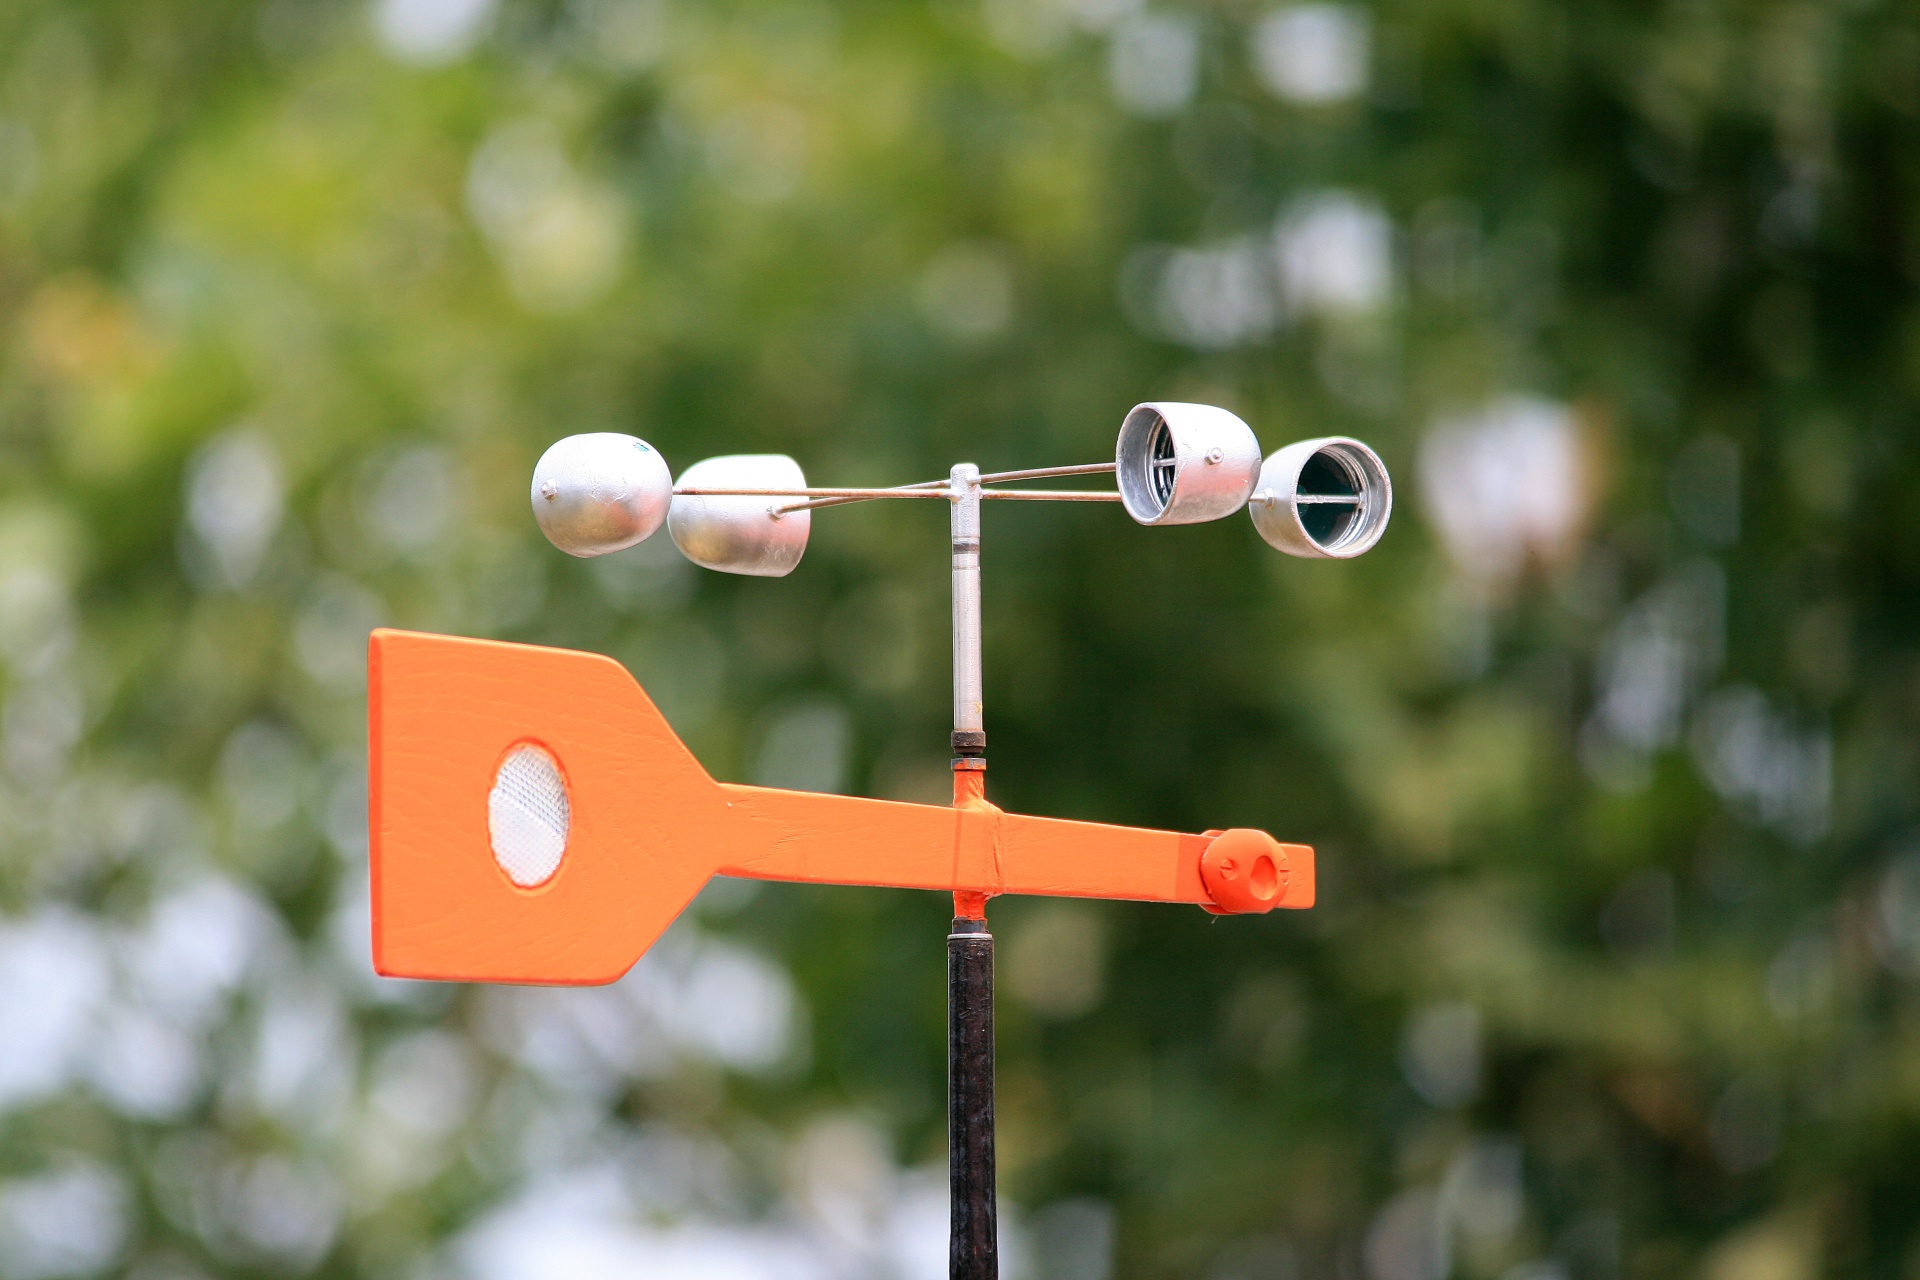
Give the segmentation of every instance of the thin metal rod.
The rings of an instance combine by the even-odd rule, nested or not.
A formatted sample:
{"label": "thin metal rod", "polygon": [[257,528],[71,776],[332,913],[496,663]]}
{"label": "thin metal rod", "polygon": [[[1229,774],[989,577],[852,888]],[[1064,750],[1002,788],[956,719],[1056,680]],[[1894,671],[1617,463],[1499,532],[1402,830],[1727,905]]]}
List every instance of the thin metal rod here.
{"label": "thin metal rod", "polygon": [[989,484],[1031,479],[1039,479],[1074,475],[1111,474],[1117,471],[1117,464],[1113,462],[1094,463],[983,474],[980,478],[982,484]]}
{"label": "thin metal rod", "polygon": [[[879,499],[900,498],[951,497],[950,479],[883,488],[832,488],[816,487],[784,489],[712,488],[676,488],[676,496],[757,496],[801,498],[806,500],[778,506],[773,513],[779,515]],[[1116,472],[1115,463],[1097,463],[993,473],[979,476],[979,485],[1076,475],[1109,474]],[[1010,491],[982,494],[983,497],[1068,501],[1120,501],[1118,494],[1084,494],[1067,491]]]}
{"label": "thin metal rod", "polygon": [[[1003,490],[981,489],[980,499],[1005,500],[1086,502],[1119,502],[1122,497],[1115,491]],[[774,514],[781,515],[803,510],[812,510],[869,500],[863,497],[830,497],[780,506],[774,509]],[[890,493],[885,496],[934,496],[920,493],[906,494]]]}
{"label": "thin metal rod", "polygon": [[[898,496],[926,496],[929,491],[942,492],[948,488],[950,480],[937,480],[882,488],[734,489],[712,488],[677,488],[676,493],[699,496],[728,496],[791,495],[841,496],[864,499]],[[987,484],[1085,474],[1113,474],[1117,468],[1116,463],[1093,463],[983,474],[978,483]]]}
{"label": "thin metal rod", "polygon": [[949,936],[949,1032],[950,1280],[998,1280],[994,1132],[993,940],[984,919],[954,918]]}
{"label": "thin metal rod", "polygon": [[815,499],[782,505],[771,509],[773,515],[780,516],[796,512],[814,510],[862,502],[868,500],[861,498],[836,497]]}
{"label": "thin metal rod", "polygon": [[[1337,495],[1295,494],[1292,500],[1295,505],[1360,505],[1366,500],[1360,495]],[[1249,503],[1265,506],[1272,505],[1279,501],[1279,497],[1269,490],[1262,490],[1250,496]]]}
{"label": "thin metal rod", "polygon": [[744,496],[841,498],[859,500],[890,498],[945,498],[949,495],[941,489],[907,488],[723,488],[700,487],[673,490],[675,496]]}
{"label": "thin metal rod", "polygon": [[[871,500],[865,497],[827,497],[782,506],[775,509],[774,515],[783,515],[797,511],[821,509]],[[887,490],[884,496],[923,496],[918,491],[934,491],[945,497],[949,481],[938,480],[901,486],[896,490]]]}

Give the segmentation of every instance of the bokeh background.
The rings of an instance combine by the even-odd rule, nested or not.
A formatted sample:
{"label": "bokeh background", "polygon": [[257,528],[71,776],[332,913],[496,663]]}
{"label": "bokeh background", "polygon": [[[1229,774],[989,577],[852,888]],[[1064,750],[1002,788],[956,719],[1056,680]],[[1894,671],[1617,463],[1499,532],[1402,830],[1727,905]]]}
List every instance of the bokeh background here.
{"label": "bokeh background", "polygon": [[944,1275],[944,940],[939,895],[716,883],[628,979],[595,991],[459,988],[376,980],[367,959],[363,642],[378,623],[596,649],[625,661],[719,778],[937,801],[946,794],[947,580],[942,512],[908,503],[825,512],[790,579],[738,580],[692,570],[664,537],[596,563],[554,553],[529,520],[526,477],[553,438],[591,429],[644,435],[678,468],[718,452],[790,452],[817,483],[870,484],[1106,458],[1125,409],[1151,397],[1227,404],[1274,446],[1337,431],[1374,442],[1400,481],[1395,523],[1377,552],[1349,565],[1283,558],[1247,522],[1147,531],[1109,507],[989,509],[986,666],[995,798],[1009,809],[1185,828],[1255,825],[1320,849],[1320,906],[1224,921],[1184,907],[1001,900],[1000,1146],[1009,1278],[1263,1280],[1787,1280],[1920,1276],[1920,307],[1920,12],[1896,0],[889,0],[5,1],[0,26],[0,1272],[12,1280],[321,1276],[453,1280],[917,1280]]}

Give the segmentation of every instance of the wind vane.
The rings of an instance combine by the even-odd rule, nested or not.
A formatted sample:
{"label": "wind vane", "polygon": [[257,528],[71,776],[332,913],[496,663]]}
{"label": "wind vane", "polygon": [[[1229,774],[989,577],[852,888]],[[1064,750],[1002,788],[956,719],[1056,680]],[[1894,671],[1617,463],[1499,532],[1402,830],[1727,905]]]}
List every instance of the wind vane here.
{"label": "wind vane", "polygon": [[[980,592],[981,503],[990,500],[1117,502],[1141,525],[1178,525],[1220,519],[1246,506],[1261,537],[1282,552],[1309,558],[1351,559],[1379,541],[1392,510],[1388,471],[1367,445],[1339,436],[1296,442],[1264,459],[1251,428],[1227,410],[1182,402],[1136,406],[1122,423],[1114,462],[985,474],[957,464],[946,480],[891,488],[808,488],[798,463],[780,454],[707,458],[673,480],[662,456],[642,440],[609,432],[572,436],[549,448],[534,471],[531,502],[540,528],[559,549],[584,558],[632,547],[666,524],[675,543],[695,564],[737,574],[783,577],[801,560],[813,510],[873,499],[937,499],[949,503],[952,535],[953,795],[952,808],[721,783],[708,776],[624,667],[597,654],[381,629],[372,635],[369,657],[372,937],[375,969],[389,976],[456,981],[598,985],[621,977],[713,876],[951,891],[956,909],[949,942],[950,1275],[956,1280],[997,1277],[993,1141],[992,941],[984,906],[993,895],[1020,894],[1192,903],[1222,915],[1314,904],[1314,851],[1249,829],[1184,834],[1006,813],[986,799]],[[1007,483],[1114,472],[1116,491],[1001,489]]]}

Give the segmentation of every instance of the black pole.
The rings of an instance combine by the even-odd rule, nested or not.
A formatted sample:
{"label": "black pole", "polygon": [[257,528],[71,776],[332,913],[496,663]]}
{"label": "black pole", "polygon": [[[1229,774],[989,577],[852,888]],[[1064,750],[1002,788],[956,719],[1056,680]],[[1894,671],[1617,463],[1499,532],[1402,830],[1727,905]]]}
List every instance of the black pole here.
{"label": "black pole", "polygon": [[954,918],[949,939],[949,978],[950,1280],[998,1280],[994,1127],[993,939],[984,919]]}

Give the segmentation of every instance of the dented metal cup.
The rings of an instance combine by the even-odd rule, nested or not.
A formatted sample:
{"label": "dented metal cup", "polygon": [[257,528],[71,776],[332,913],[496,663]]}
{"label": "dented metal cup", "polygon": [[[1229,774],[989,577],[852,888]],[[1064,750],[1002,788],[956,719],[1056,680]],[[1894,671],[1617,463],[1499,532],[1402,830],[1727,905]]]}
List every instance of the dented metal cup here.
{"label": "dented metal cup", "polygon": [[[705,496],[681,492],[673,496],[667,523],[673,542],[690,561],[710,569],[749,576],[780,577],[790,573],[800,562],[810,534],[810,510],[780,512],[779,508],[794,504],[795,498],[751,495]],[[681,474],[679,489],[804,489],[807,482],[797,461],[783,454],[723,455],[698,462]]]}
{"label": "dented metal cup", "polygon": [[619,433],[589,433],[566,437],[549,447],[536,465],[531,484],[531,501],[538,526],[556,547],[577,557],[597,557],[632,546],[654,533],[667,516],[673,488],[671,472],[659,452],[640,439]]}

